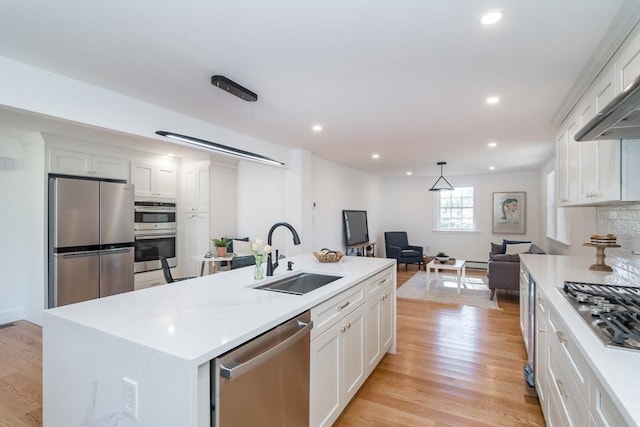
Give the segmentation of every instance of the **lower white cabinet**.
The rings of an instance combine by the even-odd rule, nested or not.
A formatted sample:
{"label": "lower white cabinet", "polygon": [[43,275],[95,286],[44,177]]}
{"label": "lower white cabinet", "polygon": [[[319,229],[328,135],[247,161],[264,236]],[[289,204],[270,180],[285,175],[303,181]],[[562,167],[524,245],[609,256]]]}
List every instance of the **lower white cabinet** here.
{"label": "lower white cabinet", "polygon": [[367,302],[367,346],[366,350],[367,372],[370,374],[382,358],[391,345],[393,337],[393,284],[391,283],[383,287],[381,291],[371,296]]}
{"label": "lower white cabinet", "polygon": [[310,310],[314,326],[311,336],[310,373],[310,427],[331,426],[385,354],[393,346],[395,334],[395,269],[389,268],[357,284]]}
{"label": "lower white cabinet", "polygon": [[563,426],[622,427],[629,425],[588,364],[585,355],[569,331],[558,312],[548,303],[545,293],[538,289],[536,305],[536,388],[546,422],[549,427]]}
{"label": "lower white cabinet", "polygon": [[366,376],[364,364],[364,322],[365,310],[361,304],[357,309],[339,321],[318,337],[311,342],[311,379],[310,402],[310,426],[330,426],[336,420],[348,402],[365,380]]}

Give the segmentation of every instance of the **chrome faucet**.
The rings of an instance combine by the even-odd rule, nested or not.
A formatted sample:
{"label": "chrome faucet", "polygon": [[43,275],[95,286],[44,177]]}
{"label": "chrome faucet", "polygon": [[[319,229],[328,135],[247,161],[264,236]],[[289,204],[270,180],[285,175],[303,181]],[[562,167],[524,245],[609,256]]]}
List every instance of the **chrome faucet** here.
{"label": "chrome faucet", "polygon": [[[272,235],[275,229],[281,226],[288,228],[291,232],[293,236],[293,241],[294,245],[300,245],[300,239],[298,234],[294,228],[290,224],[283,222],[279,222],[272,226],[268,233],[268,239],[267,243],[270,247],[272,244]],[[272,252],[269,253],[267,257],[267,269],[266,276],[272,276],[274,271],[278,266],[278,256],[279,252],[277,249],[275,254],[276,260],[273,264],[272,257]]]}

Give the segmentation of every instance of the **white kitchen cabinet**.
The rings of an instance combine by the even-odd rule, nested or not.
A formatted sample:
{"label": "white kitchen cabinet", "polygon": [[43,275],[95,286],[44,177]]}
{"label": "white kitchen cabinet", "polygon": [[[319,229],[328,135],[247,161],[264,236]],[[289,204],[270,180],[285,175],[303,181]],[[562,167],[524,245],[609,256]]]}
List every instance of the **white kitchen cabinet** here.
{"label": "white kitchen cabinet", "polygon": [[311,334],[310,422],[310,426],[331,426],[387,351],[391,349],[395,341],[395,269],[390,267],[370,277],[311,309],[311,315],[314,325]]}
{"label": "white kitchen cabinet", "polygon": [[172,199],[177,199],[178,177],[177,175],[178,171],[176,164],[168,161],[157,160],[157,161],[152,160],[150,161],[134,161],[132,165],[132,182],[135,186],[135,196],[145,198]]}
{"label": "white kitchen cabinet", "polygon": [[570,203],[569,192],[569,149],[566,128],[563,128],[558,134],[556,138],[556,186],[557,204],[561,207]]}
{"label": "white kitchen cabinet", "polygon": [[616,88],[615,92],[616,94],[620,92],[625,88],[636,78],[640,75],[640,32],[638,32],[624,48],[616,61],[614,66],[616,77]]}
{"label": "white kitchen cabinet", "polygon": [[340,320],[311,342],[311,379],[310,402],[310,426],[331,426],[349,401],[355,394],[366,378],[364,358],[365,348],[365,306],[361,304],[349,314]]}
{"label": "white kitchen cabinet", "polygon": [[536,323],[534,335],[535,349],[535,371],[534,375],[535,385],[541,407],[545,414],[549,409],[549,403],[547,397],[549,389],[549,381],[546,372],[546,367],[548,364],[548,325],[546,320],[548,316],[547,302],[543,293],[539,289],[536,291],[535,312]]}
{"label": "white kitchen cabinet", "polygon": [[192,212],[184,214],[184,239],[185,245],[184,258],[181,267],[181,276],[193,277],[198,274],[197,263],[190,258],[193,256],[202,256],[210,250],[209,219],[209,213],[205,212]]}
{"label": "white kitchen cabinet", "polygon": [[366,356],[368,373],[372,372],[392,344],[393,332],[393,287],[389,279],[388,284],[385,285],[369,298],[367,302],[367,347]]}
{"label": "white kitchen cabinet", "polygon": [[628,424],[606,391],[597,379],[593,373],[590,382],[590,392],[589,390],[590,401],[591,427],[610,427],[627,426]]}
{"label": "white kitchen cabinet", "polygon": [[209,212],[209,187],[210,177],[209,173],[210,161],[199,161],[197,162],[192,162],[182,165],[183,202],[184,212]]}
{"label": "white kitchen cabinet", "polygon": [[129,181],[129,161],[119,158],[59,148],[49,148],[49,166],[48,171],[51,173],[104,178],[119,179]]}

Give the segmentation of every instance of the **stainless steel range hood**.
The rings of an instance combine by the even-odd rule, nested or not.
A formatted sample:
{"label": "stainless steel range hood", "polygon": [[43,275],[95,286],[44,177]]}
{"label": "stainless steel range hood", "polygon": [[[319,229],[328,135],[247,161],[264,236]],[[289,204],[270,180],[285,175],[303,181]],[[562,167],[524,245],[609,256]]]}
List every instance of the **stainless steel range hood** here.
{"label": "stainless steel range hood", "polygon": [[589,141],[601,139],[605,139],[609,140],[616,139],[640,138],[640,76],[630,84],[608,104],[591,120],[581,129],[576,134],[574,139],[577,141]]}

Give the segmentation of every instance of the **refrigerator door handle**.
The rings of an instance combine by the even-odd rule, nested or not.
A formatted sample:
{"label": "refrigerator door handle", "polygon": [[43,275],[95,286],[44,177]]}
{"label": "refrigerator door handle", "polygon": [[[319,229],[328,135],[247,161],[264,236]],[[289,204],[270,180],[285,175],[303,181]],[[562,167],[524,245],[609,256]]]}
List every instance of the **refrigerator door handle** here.
{"label": "refrigerator door handle", "polygon": [[[62,257],[66,259],[73,258],[77,258],[91,256],[97,256],[99,252],[95,251],[88,251],[84,252],[77,252],[73,253],[63,254]],[[55,256],[59,256],[57,253]]]}
{"label": "refrigerator door handle", "polygon": [[133,249],[129,248],[124,248],[122,249],[113,249],[101,250],[100,253],[102,254],[109,255],[114,254],[127,253],[131,251]]}

